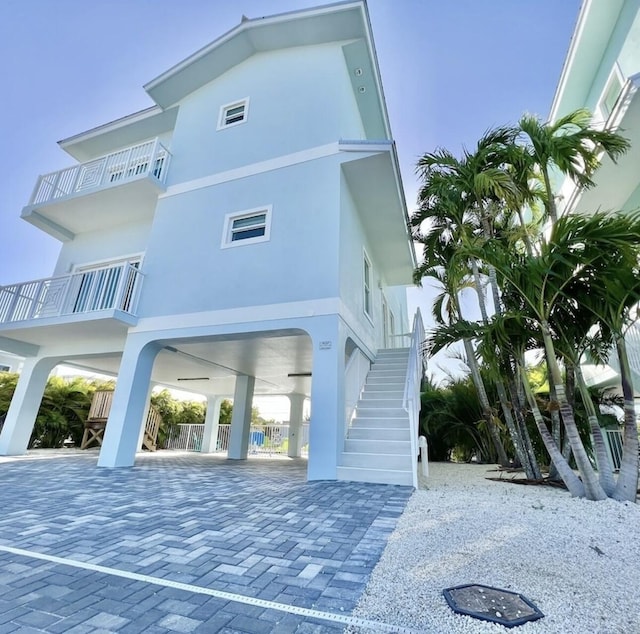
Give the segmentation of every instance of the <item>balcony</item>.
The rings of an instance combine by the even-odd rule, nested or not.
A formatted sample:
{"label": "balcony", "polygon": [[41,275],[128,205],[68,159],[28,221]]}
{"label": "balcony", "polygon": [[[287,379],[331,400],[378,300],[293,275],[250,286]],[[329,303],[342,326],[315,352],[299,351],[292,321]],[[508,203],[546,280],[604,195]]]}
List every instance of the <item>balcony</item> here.
{"label": "balcony", "polygon": [[61,240],[71,240],[79,233],[105,229],[122,224],[141,221],[152,218],[158,195],[164,191],[171,153],[156,138],[141,144],[129,147],[94,160],[39,177],[28,205],[22,211],[23,218]]}
{"label": "balcony", "polygon": [[29,329],[35,326],[54,326],[62,324],[75,324],[110,318],[123,322],[127,327],[136,323],[136,307],[142,284],[142,274],[135,265],[126,262],[106,267],[92,269],[63,276],[31,281],[0,287],[0,334],[14,335],[10,331]]}

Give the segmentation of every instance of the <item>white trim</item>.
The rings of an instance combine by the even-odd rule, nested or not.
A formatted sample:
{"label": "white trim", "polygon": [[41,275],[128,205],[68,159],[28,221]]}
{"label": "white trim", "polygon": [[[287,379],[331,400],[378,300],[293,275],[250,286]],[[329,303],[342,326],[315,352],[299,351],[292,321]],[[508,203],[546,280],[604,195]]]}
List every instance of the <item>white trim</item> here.
{"label": "white trim", "polygon": [[146,252],[141,252],[128,255],[120,256],[113,258],[109,258],[77,264],[72,264],[69,273],[82,272],[95,268],[101,268],[105,266],[118,264],[124,262],[138,262],[142,265],[145,253]]}
{"label": "white trim", "polygon": [[[270,234],[272,211],[272,205],[265,205],[257,208],[227,213],[225,216],[222,236],[221,247],[223,249],[254,244],[269,241],[270,239]],[[232,240],[233,232],[233,223],[235,220],[265,214],[264,230],[264,235],[236,240]]]}
{"label": "white trim", "polygon": [[[373,276],[373,268],[370,257],[363,246],[362,275],[363,309],[365,315],[371,323],[374,326],[373,315],[373,288],[372,284]],[[365,273],[368,267],[368,282]],[[367,308],[367,303],[369,304],[368,309]]]}
{"label": "white trim", "polygon": [[220,184],[279,169],[333,155],[339,153],[339,144],[336,142],[313,148],[248,165],[168,187],[166,192],[157,197],[161,199]]}
{"label": "white trim", "polygon": [[303,318],[344,313],[344,306],[338,297],[321,299],[243,307],[154,317],[141,318],[135,328],[131,329],[130,333],[136,333],[198,327],[207,327],[213,324],[239,326],[244,323],[256,323],[275,320]]}
{"label": "white trim", "polygon": [[[248,119],[249,107],[249,97],[243,98],[220,106],[217,128],[216,129],[217,131],[237,126],[246,123]],[[227,111],[241,106],[244,107],[242,120],[229,123],[225,123]]]}

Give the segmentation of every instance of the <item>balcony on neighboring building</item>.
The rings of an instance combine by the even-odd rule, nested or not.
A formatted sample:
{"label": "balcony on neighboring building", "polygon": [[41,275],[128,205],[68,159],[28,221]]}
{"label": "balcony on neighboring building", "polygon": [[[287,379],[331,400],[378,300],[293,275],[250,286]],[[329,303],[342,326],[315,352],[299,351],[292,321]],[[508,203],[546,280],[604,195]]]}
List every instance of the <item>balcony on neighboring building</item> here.
{"label": "balcony on neighboring building", "polygon": [[142,274],[138,268],[138,263],[122,262],[109,266],[91,268],[62,276],[18,283],[0,287],[0,336],[14,337],[18,333],[20,340],[40,345],[42,342],[38,330],[58,329],[62,326],[72,334],[84,329],[98,327],[100,334],[113,330],[122,331],[137,323],[136,308],[142,284]]}
{"label": "balcony on neighboring building", "polygon": [[115,226],[152,218],[158,195],[166,189],[165,185],[170,159],[170,154],[157,138],[50,174],[39,177],[28,205],[22,210],[22,217],[58,239],[71,240],[79,233],[107,229]]}

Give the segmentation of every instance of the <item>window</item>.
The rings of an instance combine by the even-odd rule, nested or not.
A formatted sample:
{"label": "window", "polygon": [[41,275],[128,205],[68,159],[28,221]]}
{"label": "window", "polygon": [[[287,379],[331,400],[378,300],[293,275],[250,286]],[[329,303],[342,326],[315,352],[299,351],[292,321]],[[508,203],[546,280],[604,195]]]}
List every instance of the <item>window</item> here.
{"label": "window", "polygon": [[364,302],[363,305],[365,314],[370,318],[372,314],[371,307],[371,264],[365,252],[363,260],[363,298]]}
{"label": "window", "polygon": [[11,371],[11,367],[7,365],[0,364],[0,372],[9,372]]}
{"label": "window", "polygon": [[622,77],[615,66],[608,80],[598,105],[604,119],[608,119],[622,90]]}
{"label": "window", "polygon": [[221,106],[217,129],[219,130],[246,122],[248,114],[249,99],[245,97],[245,99],[229,104]]}
{"label": "window", "polygon": [[270,237],[271,205],[265,207],[234,213],[227,214],[225,218],[225,223],[222,244],[222,248],[268,241]]}

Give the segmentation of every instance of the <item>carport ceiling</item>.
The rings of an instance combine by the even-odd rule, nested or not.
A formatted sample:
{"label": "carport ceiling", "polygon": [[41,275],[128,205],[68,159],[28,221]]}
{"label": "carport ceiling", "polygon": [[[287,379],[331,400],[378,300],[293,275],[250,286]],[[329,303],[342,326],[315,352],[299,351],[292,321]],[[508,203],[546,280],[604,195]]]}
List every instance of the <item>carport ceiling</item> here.
{"label": "carport ceiling", "polygon": [[[310,338],[303,334],[260,333],[213,339],[189,340],[171,340],[163,342],[164,349],[157,355],[152,374],[152,381],[167,386],[202,394],[233,395],[235,378],[239,373],[256,377],[255,394],[284,394],[296,392],[310,396],[311,378],[303,375],[311,373],[312,361],[312,347]],[[117,374],[120,362],[118,357],[111,356],[69,360],[73,365],[110,374]]]}

